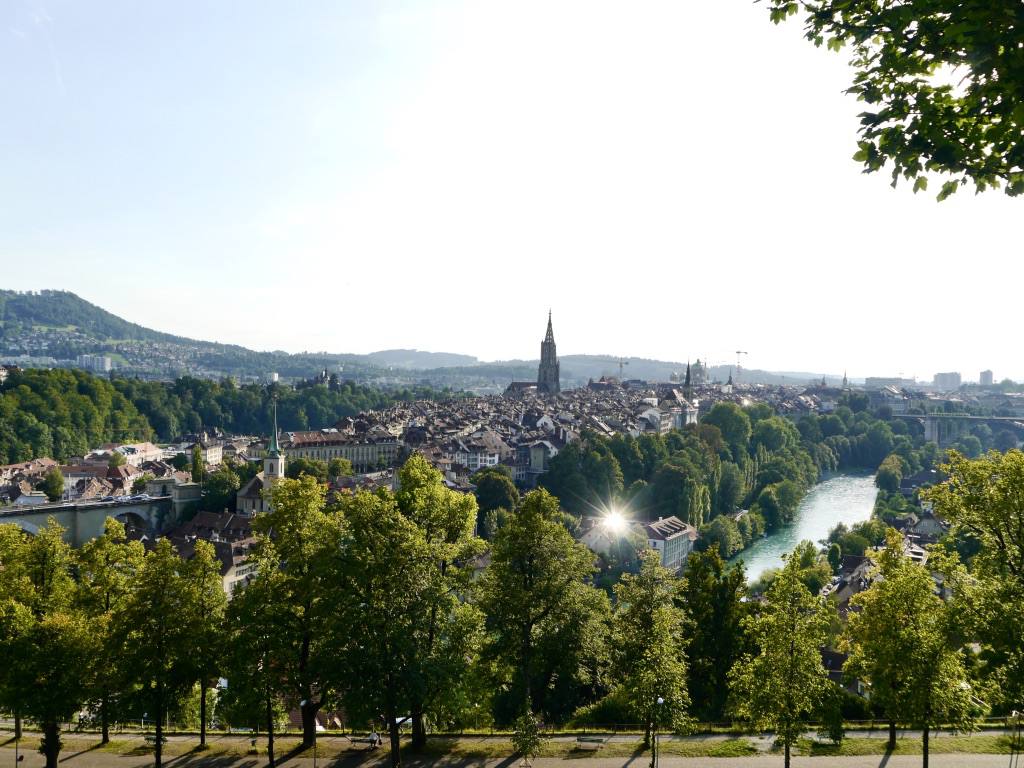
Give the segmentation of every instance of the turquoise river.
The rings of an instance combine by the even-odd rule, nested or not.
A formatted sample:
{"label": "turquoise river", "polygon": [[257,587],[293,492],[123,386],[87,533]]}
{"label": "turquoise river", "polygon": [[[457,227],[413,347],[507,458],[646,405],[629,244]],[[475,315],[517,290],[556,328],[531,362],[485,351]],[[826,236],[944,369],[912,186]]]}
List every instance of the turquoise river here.
{"label": "turquoise river", "polygon": [[808,539],[816,543],[826,538],[830,530],[840,522],[848,525],[868,519],[871,515],[877,493],[873,475],[836,474],[828,477],[813,487],[800,503],[793,522],[765,538],[756,542],[733,558],[731,562],[744,561],[746,568],[748,581],[755,581],[765,569],[782,567],[782,556],[790,552],[801,540]]}

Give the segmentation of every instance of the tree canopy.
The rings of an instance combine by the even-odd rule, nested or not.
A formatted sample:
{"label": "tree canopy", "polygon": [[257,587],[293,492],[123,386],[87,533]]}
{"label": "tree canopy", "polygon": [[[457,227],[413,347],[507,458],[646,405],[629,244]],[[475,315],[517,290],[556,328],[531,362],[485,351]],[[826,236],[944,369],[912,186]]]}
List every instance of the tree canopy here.
{"label": "tree canopy", "polygon": [[936,723],[953,723],[967,731],[973,724],[970,715],[970,690],[966,683],[966,673],[947,615],[949,608],[934,592],[934,585],[928,571],[904,555],[902,536],[891,528],[887,533],[885,549],[877,553],[877,576],[870,588],[852,597],[846,637],[850,654],[843,671],[870,684],[872,700],[890,721],[890,749],[895,749],[895,723],[900,720],[923,726],[924,749],[927,756],[928,728]]}
{"label": "tree canopy", "polygon": [[560,522],[559,501],[542,489],[529,493],[506,526],[499,531],[493,543],[491,564],[481,582],[479,605],[486,618],[488,634],[484,649],[485,657],[495,662],[494,675],[501,691],[495,702],[495,715],[498,722],[511,723],[527,708],[553,720],[567,717],[566,702],[576,698],[568,695],[574,688],[593,686],[596,661],[605,654],[602,629],[610,610],[606,594],[585,582],[594,570],[592,554],[582,545],[575,542]]}
{"label": "tree canopy", "polygon": [[1024,5],[986,0],[906,0],[896,3],[881,3],[871,0],[769,0],[771,19],[777,24],[790,16],[803,15],[806,39],[838,52],[848,45],[855,74],[849,91],[868,106],[860,115],[860,139],[854,159],[864,164],[865,173],[891,167],[893,187],[902,178],[914,181],[914,192],[927,188],[929,173],[947,176],[937,196],[941,201],[970,181],[978,191],[1001,186],[1009,196],[1024,193],[1024,49],[1020,44],[1024,30]]}
{"label": "tree canopy", "polygon": [[804,720],[818,708],[827,689],[828,677],[822,664],[820,649],[825,642],[832,611],[823,598],[812,594],[800,580],[800,564],[795,558],[789,558],[765,596],[766,600],[758,613],[747,618],[744,622],[756,652],[745,655],[735,663],[730,672],[733,711],[740,717],[748,719],[759,728],[776,730],[785,747],[785,768],[789,768],[791,748],[802,731]]}

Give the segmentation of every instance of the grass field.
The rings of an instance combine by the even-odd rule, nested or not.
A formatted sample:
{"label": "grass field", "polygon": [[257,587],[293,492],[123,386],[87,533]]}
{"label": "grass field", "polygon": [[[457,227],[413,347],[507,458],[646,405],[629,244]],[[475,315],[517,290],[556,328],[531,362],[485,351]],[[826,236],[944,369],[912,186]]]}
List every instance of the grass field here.
{"label": "grass field", "polygon": [[[937,737],[930,739],[930,752],[937,754],[1009,754],[1011,743],[1010,737],[1003,735],[993,735],[981,733],[972,735]],[[814,743],[808,740],[799,740],[798,745],[799,753],[814,756],[843,755],[882,755],[887,752],[887,739],[853,737],[844,739],[840,745]],[[892,754],[918,755],[922,754],[922,743],[920,739],[901,738],[897,740],[896,750]]]}

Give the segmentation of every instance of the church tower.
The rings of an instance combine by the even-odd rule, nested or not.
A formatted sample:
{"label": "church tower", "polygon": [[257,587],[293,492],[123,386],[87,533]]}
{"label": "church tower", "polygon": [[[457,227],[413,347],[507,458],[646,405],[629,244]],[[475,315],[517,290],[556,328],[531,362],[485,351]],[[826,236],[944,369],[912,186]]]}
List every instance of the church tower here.
{"label": "church tower", "polygon": [[541,346],[541,357],[538,372],[537,389],[540,394],[552,395],[560,393],[560,376],[552,325],[551,314],[549,309],[549,317],[546,334]]}
{"label": "church tower", "polygon": [[267,453],[264,459],[262,511],[269,511],[271,504],[271,490],[273,486],[280,478],[284,477],[285,467],[285,458],[278,444],[277,409],[275,398],[273,409],[273,430],[268,447]]}

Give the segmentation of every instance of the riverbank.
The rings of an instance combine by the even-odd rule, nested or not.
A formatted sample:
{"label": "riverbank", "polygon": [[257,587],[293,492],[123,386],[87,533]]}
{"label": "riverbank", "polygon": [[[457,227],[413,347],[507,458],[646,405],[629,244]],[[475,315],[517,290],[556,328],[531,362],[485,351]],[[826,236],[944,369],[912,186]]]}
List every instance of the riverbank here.
{"label": "riverbank", "polygon": [[874,474],[844,472],[829,474],[808,491],[798,506],[793,522],[776,530],[730,558],[729,565],[744,564],[748,581],[754,582],[768,569],[782,567],[784,555],[791,551],[801,540],[821,541],[840,522],[850,525],[871,518],[878,491],[874,484]]}

